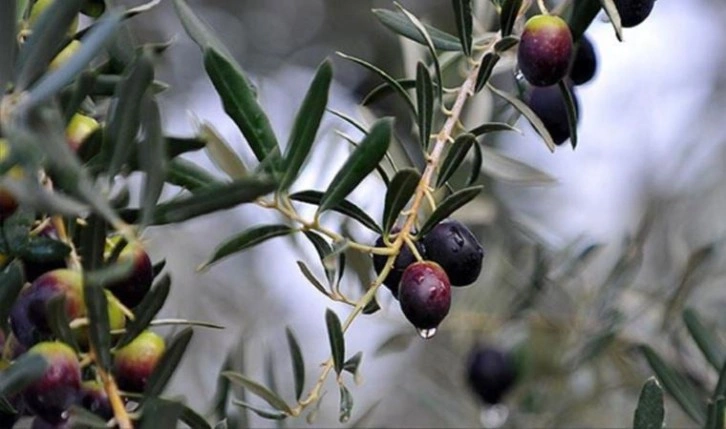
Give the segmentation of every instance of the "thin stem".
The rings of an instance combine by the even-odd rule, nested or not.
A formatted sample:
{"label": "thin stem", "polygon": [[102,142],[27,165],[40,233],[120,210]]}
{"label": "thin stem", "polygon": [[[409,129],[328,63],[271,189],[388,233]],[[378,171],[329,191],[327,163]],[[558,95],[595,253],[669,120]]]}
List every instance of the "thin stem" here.
{"label": "thin stem", "polygon": [[[456,129],[463,109],[468,98],[473,95],[481,62],[479,61],[474,66],[469,73],[466,80],[459,89],[454,104],[450,110],[442,106],[442,110],[447,118],[440,132],[435,135],[435,143],[430,153],[426,157],[427,164],[416,189],[410,209],[406,211],[406,221],[388,248],[391,252],[383,269],[368,290],[357,302],[355,307],[342,324],[342,329],[345,333],[363,310],[374,297],[378,289],[392,268],[398,254],[405,242],[417,254],[412,237],[412,231],[416,224],[419,210],[423,201],[430,198],[430,186],[439,164],[443,152],[446,145],[453,141],[452,134]],[[309,405],[320,399],[320,393],[325,381],[333,367],[333,361],[331,357],[324,362],[322,371],[315,384],[308,395],[298,402],[298,406],[293,409],[292,415],[297,416]],[[497,39],[493,40],[487,51],[491,50]]]}

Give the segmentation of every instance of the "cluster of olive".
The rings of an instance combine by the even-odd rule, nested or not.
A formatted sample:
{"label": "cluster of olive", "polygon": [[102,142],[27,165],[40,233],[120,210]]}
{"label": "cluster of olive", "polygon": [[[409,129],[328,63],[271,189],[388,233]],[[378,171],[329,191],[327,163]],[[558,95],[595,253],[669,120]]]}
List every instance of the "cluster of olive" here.
{"label": "cluster of olive", "polygon": [[[528,105],[542,121],[552,137],[555,144],[560,145],[570,138],[566,103],[561,91],[557,84],[563,80],[571,92],[576,109],[579,110],[579,105],[574,87],[589,82],[595,75],[597,68],[597,57],[592,43],[584,34],[575,47],[569,25],[558,16],[548,15],[537,15],[527,21],[520,41],[518,53],[518,66],[524,77],[532,86],[529,90],[526,99]],[[615,4],[620,16],[622,27],[633,27],[643,22],[651,13],[655,0],[616,0]]]}

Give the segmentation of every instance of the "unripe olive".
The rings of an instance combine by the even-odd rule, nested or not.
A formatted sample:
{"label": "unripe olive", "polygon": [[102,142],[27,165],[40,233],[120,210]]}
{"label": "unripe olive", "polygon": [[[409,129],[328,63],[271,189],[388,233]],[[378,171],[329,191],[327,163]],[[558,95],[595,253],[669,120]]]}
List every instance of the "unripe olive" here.
{"label": "unripe olive", "polygon": [[95,119],[77,112],[71,119],[66,129],[66,140],[69,146],[75,151],[77,151],[89,136],[95,132],[100,126],[98,122]]}
{"label": "unripe olive", "polygon": [[151,331],[144,331],[129,343],[115,352],[114,359],[114,373],[119,386],[122,389],[131,392],[143,392],[147,384],[149,378],[162,356],[165,350],[165,343],[163,338]]}
{"label": "unripe olive", "polygon": [[50,71],[56,70],[66,63],[81,47],[81,42],[77,40],[72,40],[69,44],[64,47],[53,59],[50,63],[48,67]]}
{"label": "unripe olive", "polygon": [[118,259],[119,261],[130,260],[133,262],[133,268],[127,277],[117,280],[106,286],[125,306],[132,308],[138,305],[143,299],[150,289],[153,281],[153,267],[149,256],[140,244],[127,244],[122,251]]}
{"label": "unripe olive", "polygon": [[547,86],[552,85],[564,78],[567,74],[571,59],[573,40],[570,30],[566,22],[557,16],[545,15],[538,15],[529,19],[526,23],[520,41],[518,51],[518,64],[521,71],[527,81],[536,86]]}

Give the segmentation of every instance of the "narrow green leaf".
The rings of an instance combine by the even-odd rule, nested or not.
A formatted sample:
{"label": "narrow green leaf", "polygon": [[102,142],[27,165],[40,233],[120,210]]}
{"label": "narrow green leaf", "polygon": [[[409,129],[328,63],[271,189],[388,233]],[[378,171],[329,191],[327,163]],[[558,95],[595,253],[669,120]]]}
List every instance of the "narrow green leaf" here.
{"label": "narrow green leaf", "polygon": [[391,181],[386,194],[383,215],[383,229],[386,234],[391,230],[401,212],[405,207],[415,192],[421,179],[420,173],[410,167],[399,171]]}
{"label": "narrow green leaf", "polygon": [[301,397],[303,392],[305,381],[305,367],[303,355],[298,342],[292,330],[288,326],[286,329],[286,335],[290,352],[292,364],[296,399],[298,401]]}
{"label": "narrow green leaf", "polygon": [[41,355],[31,353],[27,353],[22,355],[16,360],[6,369],[0,372],[0,395],[7,397],[12,396],[20,392],[26,387],[31,384],[42,376],[46,370],[48,363]]}
{"label": "narrow green leaf", "polygon": [[293,233],[296,230],[286,225],[264,225],[250,228],[220,244],[215,250],[211,258],[203,264],[200,268],[205,268],[214,263],[230,255],[235,254],[271,239]]}
{"label": "narrow green leaf", "polygon": [[663,426],[665,414],[664,406],[663,391],[656,378],[651,377],[645,383],[641,391],[634,417],[633,429],[661,429]]}
{"label": "narrow green leaf", "polygon": [[576,43],[580,40],[583,34],[593,21],[601,9],[601,4],[599,0],[582,0],[574,3],[572,12],[567,21],[573,37],[573,42]]}
{"label": "narrow green leaf", "polygon": [[196,15],[184,0],[173,0],[173,4],[176,12],[185,30],[189,36],[203,51],[210,48],[225,55],[231,62],[233,57],[228,51],[225,45],[214,34],[210,29],[210,26]]}
{"label": "narrow green leaf", "polygon": [[104,289],[88,279],[89,273],[84,272],[83,279],[83,296],[89,322],[88,332],[91,346],[96,354],[96,363],[103,369],[107,371],[111,369],[112,359],[110,351],[111,345],[111,341],[107,298]]}
{"label": "narrow green leaf", "polygon": [[46,313],[49,327],[57,339],[72,347],[76,351],[80,350],[74,334],[70,327],[69,323],[70,323],[66,309],[66,296],[63,294],[59,294],[50,300],[46,305]]}
{"label": "narrow green leaf", "polygon": [[218,168],[226,174],[230,179],[242,179],[248,176],[248,170],[243,161],[235,151],[230,147],[213,127],[210,123],[203,122],[200,126],[200,130],[199,135],[206,143],[205,149],[210,158]]}
{"label": "narrow green leaf", "polygon": [[142,188],[141,207],[141,222],[144,226],[151,222],[165,183],[167,163],[166,154],[166,140],[163,135],[159,108],[155,100],[147,95],[142,101],[142,124],[144,132],[144,137],[139,148],[139,163],[145,174]]}
{"label": "narrow green leaf", "polygon": [[146,400],[142,409],[141,419],[138,425],[140,429],[174,429],[178,427],[178,421],[183,412],[183,405],[179,402],[166,400],[159,398],[150,398]]}
{"label": "narrow green leaf", "polygon": [[362,309],[362,313],[366,315],[370,315],[375,313],[381,309],[380,305],[379,305],[375,296],[369,301],[369,303]]}
{"label": "narrow green leaf", "polygon": [[106,421],[92,412],[80,406],[73,404],[68,410],[69,417],[68,419],[69,427],[73,428],[86,429],[94,428],[97,429],[102,429],[107,427]]}
{"label": "narrow green leaf", "polygon": [[458,136],[450,147],[449,151],[442,163],[440,169],[436,184],[436,187],[441,187],[451,178],[464,160],[472,146],[479,145],[474,135],[466,133]]}
{"label": "narrow green leaf", "polygon": [[18,296],[25,282],[24,271],[20,260],[15,259],[2,269],[0,273],[0,326],[3,332],[8,332],[8,318],[10,311]]}
{"label": "narrow green leaf", "polygon": [[[390,94],[395,93],[395,89],[390,86],[388,82],[383,82],[368,92],[361,101],[360,104],[365,106],[373,103]],[[396,82],[403,88],[407,90],[412,89],[417,87],[417,83],[416,79],[396,79]],[[363,133],[368,131],[362,129]]]}
{"label": "narrow green leaf", "polygon": [[515,23],[523,2],[522,0],[503,0],[500,16],[500,29],[502,37],[510,36]]}
{"label": "narrow green leaf", "polygon": [[720,339],[713,335],[713,332],[703,325],[696,310],[691,308],[684,310],[682,316],[685,324],[694,341],[701,351],[708,362],[717,370],[721,369],[726,361],[726,351]]}
{"label": "narrow green leaf", "polygon": [[167,273],[159,279],[134,310],[134,320],[128,322],[125,332],[118,341],[115,347],[119,348],[122,347],[130,342],[146,329],[164,304],[169,293],[171,281]]}
{"label": "narrow green leaf", "polygon": [[[386,186],[391,182],[383,166],[379,164],[374,168]],[[346,142],[355,148],[357,148],[359,144],[351,137],[337,130],[334,132],[346,140]],[[384,156],[391,166],[394,172],[398,170],[390,155],[387,151]],[[411,144],[413,145],[408,146],[415,146],[419,153],[423,154],[419,146]],[[405,146],[403,150],[407,150]]]}
{"label": "narrow green leaf", "polygon": [[437,90],[438,101],[443,104],[443,79],[438,56],[432,40],[426,28],[420,20],[401,5],[394,1],[394,4],[411,22],[424,39],[429,50],[436,74]]}
{"label": "narrow green leaf", "polygon": [[355,187],[372,172],[384,156],[389,146],[392,132],[392,119],[384,118],[374,124],[369,133],[352,153],[333,179],[321,200],[318,211],[320,213],[339,205]]}
{"label": "narrow green leaf", "polygon": [[489,84],[488,87],[493,93],[504,99],[523,115],[530,123],[541,137],[551,152],[554,152],[555,148],[554,141],[541,120],[524,102],[505,92],[497,89]]}
{"label": "narrow green leaf", "polygon": [[328,256],[332,254],[333,250],[326,240],[316,232],[305,230],[303,232],[306,237],[314,246],[319,256],[327,277],[329,284],[333,284],[335,277],[335,267],[328,263]]}
{"label": "narrow green leaf", "polygon": [[119,83],[115,96],[115,104],[110,115],[108,128],[104,135],[103,153],[108,165],[107,173],[110,179],[114,177],[128,160],[136,145],[136,139],[141,122],[141,109],[139,109],[142,99],[154,76],[152,58],[148,52],[139,51],[134,61],[125,74],[123,80]]}
{"label": "narrow green leaf", "polygon": [[283,161],[283,174],[278,190],[286,190],[292,185],[309,154],[313,144],[328,102],[328,96],[333,74],[332,66],[329,60],[325,60],[318,68],[316,74],[298,111],[291,131]]}
{"label": "narrow green leaf", "polygon": [[518,129],[506,123],[496,122],[489,122],[481,125],[469,131],[469,133],[477,137],[481,135],[493,132],[506,131],[512,131],[522,133]]}
{"label": "narrow green leaf", "polygon": [[612,26],[615,32],[617,39],[622,42],[623,40],[621,19],[616,6],[613,0],[599,0],[602,7],[607,15]]}
{"label": "narrow green leaf", "polygon": [[[344,199],[335,206],[330,208],[332,210],[348,216],[357,221],[371,230],[379,233],[383,231],[381,229],[376,223],[366,212],[351,202]],[[298,192],[290,195],[290,200],[316,205],[320,205],[324,195],[322,192],[310,190]]]}
{"label": "narrow green leaf", "polygon": [[463,52],[467,56],[471,56],[472,36],[472,27],[473,15],[471,3],[471,0],[452,0],[452,3],[456,25]]}
{"label": "narrow green leaf", "polygon": [[41,105],[56,94],[80,75],[81,71],[86,68],[102,49],[111,41],[112,37],[120,27],[120,13],[112,12],[97,22],[81,41],[81,46],[70,59],[57,69],[47,74],[34,85],[23,102],[24,108],[30,108]]}
{"label": "narrow green leaf", "polygon": [[[67,124],[71,121],[74,115],[80,111],[83,103],[91,93],[96,82],[97,75],[90,71],[83,71],[77,78],[70,91],[70,95],[67,97],[61,97],[61,101],[63,113],[64,123]],[[85,146],[88,141],[92,137],[88,137],[82,146]],[[100,128],[94,132],[94,134],[103,132]]]}
{"label": "narrow green leaf", "polygon": [[264,386],[250,379],[239,373],[231,371],[225,371],[221,374],[233,383],[241,386],[264,400],[271,406],[277,410],[289,415],[292,413],[290,406],[281,398],[276,394]]}
{"label": "narrow green leaf", "polygon": [[668,365],[656,352],[646,345],[641,345],[639,348],[640,352],[644,355],[649,364],[664,387],[679,404],[685,413],[689,415],[695,422],[701,425],[706,421],[706,405],[699,399],[699,395],[689,381],[679,373]]}
{"label": "narrow green leaf", "polygon": [[200,188],[190,196],[177,199],[167,203],[159,204],[155,211],[154,224],[163,224],[181,222],[199,216],[217,211],[231,208],[241,204],[251,202],[275,189],[276,184],[271,181],[254,177],[250,177],[222,185],[211,185]]}
{"label": "narrow green leaf", "polygon": [[362,66],[380,77],[394,89],[397,94],[401,96],[406,103],[407,106],[414,115],[416,114],[416,108],[411,98],[408,93],[398,82],[398,81],[381,69],[364,60],[338,52],[335,53],[342,58],[344,58]]}
{"label": "narrow green leaf", "polygon": [[565,80],[561,80],[558,84],[560,90],[566,107],[571,146],[574,149],[577,145],[577,127],[579,118],[578,117],[578,107],[573,93],[574,87],[569,86]]}
{"label": "narrow green leaf", "polygon": [[147,384],[144,390],[144,398],[157,397],[162,393],[184,355],[187,347],[192,337],[194,332],[192,327],[187,327],[173,337],[158,363],[149,377]]}
{"label": "narrow green leaf", "polygon": [[343,370],[346,371],[355,376],[358,372],[358,370],[362,360],[363,354],[362,352],[358,352],[346,361],[343,366]]}
{"label": "narrow green leaf", "polygon": [[427,68],[421,61],[417,65],[417,72],[415,84],[416,90],[418,110],[417,114],[419,135],[421,140],[422,148],[427,151],[431,135],[434,110],[434,101],[433,84]]}
{"label": "narrow green leaf", "polygon": [[36,262],[41,263],[63,261],[69,255],[71,250],[68,245],[58,240],[49,237],[38,236],[29,238],[28,242],[18,251],[18,256],[26,262]]}
{"label": "narrow green leaf", "polygon": [[200,150],[206,148],[207,142],[202,136],[187,138],[189,137],[182,137],[166,136],[167,144],[166,146],[167,150],[167,157],[171,159],[185,153]]}
{"label": "narrow green leaf", "polygon": [[41,14],[33,26],[33,31],[21,48],[15,70],[15,90],[19,93],[26,90],[46,68],[66,40],[68,29],[80,11],[82,0],[68,0],[61,2],[52,2]]}
{"label": "narrow green leaf", "polygon": [[205,418],[189,407],[187,406],[183,406],[182,414],[179,418],[179,420],[187,425],[191,429],[210,429],[212,428]]}
{"label": "narrow green leaf", "polygon": [[271,410],[267,410],[260,408],[241,400],[233,399],[232,402],[234,405],[239,406],[252,411],[261,417],[266,419],[273,420],[282,420],[287,419],[288,415],[282,412],[276,412]]}
{"label": "narrow green leaf", "polygon": [[353,404],[353,399],[352,395],[348,389],[342,384],[340,384],[340,400],[339,411],[339,422],[343,423],[347,422],[350,418],[352,410]]}
{"label": "narrow green leaf", "polygon": [[337,315],[331,310],[327,308],[325,316],[332,357],[336,373],[340,374],[343,368],[345,356],[345,343],[341,323]]}
{"label": "narrow green leaf", "polygon": [[[325,109],[330,113],[346,122],[354,127],[364,134],[368,134],[368,129],[361,123],[350,116],[342,112],[332,109]],[[384,85],[388,85],[385,82]]]}
{"label": "narrow green leaf", "polygon": [[16,34],[16,26],[17,22],[16,15],[17,1],[0,2],[0,58],[4,58],[0,63],[0,90],[4,93],[6,86],[12,78],[13,70],[13,66],[15,63],[15,56],[17,52]]}
{"label": "narrow green leaf", "polygon": [[81,239],[79,248],[79,252],[84,270],[94,270],[100,268],[103,262],[104,252],[105,247],[106,233],[108,226],[107,222],[101,217],[97,215],[92,215],[85,219],[86,223],[81,230]]}
{"label": "narrow green leaf", "polygon": [[466,184],[467,187],[472,186],[478,179],[481,172],[482,168],[483,159],[481,146],[478,143],[473,146],[474,150],[473,153],[474,153],[472,162],[471,171],[467,179]]}
{"label": "narrow green leaf", "polygon": [[440,203],[434,212],[429,217],[421,228],[419,234],[423,236],[442,220],[448,217],[458,209],[472,200],[480,193],[484,186],[474,186],[472,187],[464,188],[450,195]]}
{"label": "narrow green leaf", "polygon": [[257,158],[261,162],[280,148],[267,116],[256,99],[256,95],[242,71],[224,55],[212,47],[204,50],[204,61],[205,69],[222,100],[225,111],[237,125]]}
{"label": "narrow green leaf", "polygon": [[495,179],[514,183],[543,185],[556,183],[556,179],[548,174],[531,166],[502,154],[501,152],[491,147],[484,145],[479,145],[485,160],[482,165],[483,171],[489,176]]}
{"label": "narrow green leaf", "polygon": [[166,180],[169,183],[194,191],[209,185],[215,185],[220,186],[222,182],[194,163],[184,159],[178,158],[173,159],[169,162]]}
{"label": "narrow green leaf", "polygon": [[[412,24],[402,13],[384,9],[372,9],[373,14],[380,20],[382,24],[398,34],[423,45],[427,42]],[[441,50],[450,51],[459,51],[462,47],[461,42],[454,36],[430,26],[425,26],[436,48]]]}
{"label": "narrow green leaf", "polygon": [[511,35],[504,37],[495,43],[494,48],[495,52],[500,54],[506,51],[515,46],[519,43],[519,37]]}
{"label": "narrow green leaf", "polygon": [[499,54],[494,52],[490,52],[485,54],[481,61],[481,64],[477,76],[475,87],[475,92],[479,92],[488,82],[492,74],[494,68],[500,58]]}
{"label": "narrow green leaf", "polygon": [[726,395],[726,361],[720,368],[718,381],[711,398],[712,400],[716,400],[719,397]]}
{"label": "narrow green leaf", "polygon": [[721,429],[725,427],[724,421],[725,417],[724,415],[726,403],[726,399],[722,396],[717,398],[708,404],[708,417],[704,427],[707,429]]}
{"label": "narrow green leaf", "polygon": [[297,265],[301,272],[312,285],[319,291],[326,296],[330,298],[330,295],[322,284],[315,276],[305,263],[301,261],[297,261]]}

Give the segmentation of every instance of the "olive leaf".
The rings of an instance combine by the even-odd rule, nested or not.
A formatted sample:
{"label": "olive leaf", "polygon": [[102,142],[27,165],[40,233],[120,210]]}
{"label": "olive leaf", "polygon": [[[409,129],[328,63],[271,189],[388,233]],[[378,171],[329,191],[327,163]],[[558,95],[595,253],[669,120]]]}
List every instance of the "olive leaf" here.
{"label": "olive leaf", "polygon": [[383,216],[383,232],[387,234],[391,229],[395,223],[400,213],[414,194],[421,179],[420,175],[415,169],[408,168],[400,170],[393,178],[386,193]]}
{"label": "olive leaf", "polygon": [[472,26],[473,16],[471,0],[452,0],[452,4],[454,12],[455,20],[460,42],[463,51],[466,56],[471,56],[472,36]]}
{"label": "olive leaf", "polygon": [[331,310],[327,308],[325,315],[326,323],[334,367],[337,374],[340,374],[343,369],[345,356],[345,342],[342,328],[340,320],[336,314]]}
{"label": "olive leaf", "polygon": [[[377,17],[382,24],[398,34],[424,45],[426,44],[426,40],[411,22],[402,13],[384,9],[372,9],[373,14]],[[428,26],[424,26],[429,34],[434,45],[438,49],[448,51],[459,51],[462,47],[461,42],[454,36],[435,28]]]}
{"label": "olive leaf", "polygon": [[322,198],[318,210],[319,214],[340,204],[352,190],[376,168],[388,149],[390,143],[392,130],[392,118],[379,119],[372,127],[370,131],[352,153],[333,179]]}

